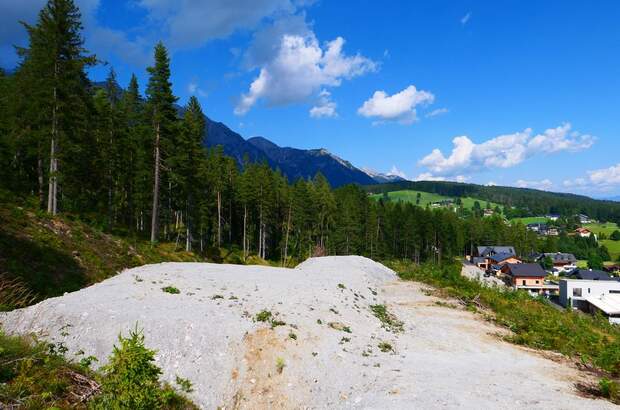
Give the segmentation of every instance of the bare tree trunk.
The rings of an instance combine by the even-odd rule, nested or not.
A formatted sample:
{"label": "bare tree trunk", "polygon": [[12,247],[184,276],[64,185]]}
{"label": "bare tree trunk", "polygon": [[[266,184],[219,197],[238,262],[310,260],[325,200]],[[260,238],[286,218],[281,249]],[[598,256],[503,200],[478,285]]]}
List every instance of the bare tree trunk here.
{"label": "bare tree trunk", "polygon": [[[56,154],[57,156],[57,146],[56,146],[58,137],[57,122],[57,112],[58,108],[57,97],[57,89],[55,85],[53,91],[53,99],[54,101],[52,111],[52,123],[51,138],[49,178],[47,211],[53,215],[57,215],[57,177],[56,173],[58,168]],[[56,61],[54,68],[54,79],[56,80],[58,76],[58,64]]]}
{"label": "bare tree trunk", "polygon": [[158,238],[159,225],[158,222],[159,203],[160,175],[160,124],[156,123],[156,130],[154,152],[154,180],[153,197],[152,210],[151,233],[151,243],[155,243]]}
{"label": "bare tree trunk", "polygon": [[287,226],[285,239],[284,258],[283,262],[283,266],[286,266],[287,259],[288,255],[288,247],[289,237],[290,227],[292,208],[292,204],[289,204],[289,209],[287,221]]}
{"label": "bare tree trunk", "polygon": [[246,236],[247,230],[247,204],[244,204],[244,208],[243,227],[243,254],[244,262],[247,257],[247,240]]}
{"label": "bare tree trunk", "polygon": [[217,196],[217,208],[218,216],[217,227],[218,225],[217,239],[218,247],[222,246],[221,245],[221,193],[218,189]]}
{"label": "bare tree trunk", "polygon": [[38,185],[39,208],[43,206],[44,204],[45,197],[44,196],[44,187],[43,189],[44,184],[43,167],[43,163],[40,152],[39,153],[37,163]]}

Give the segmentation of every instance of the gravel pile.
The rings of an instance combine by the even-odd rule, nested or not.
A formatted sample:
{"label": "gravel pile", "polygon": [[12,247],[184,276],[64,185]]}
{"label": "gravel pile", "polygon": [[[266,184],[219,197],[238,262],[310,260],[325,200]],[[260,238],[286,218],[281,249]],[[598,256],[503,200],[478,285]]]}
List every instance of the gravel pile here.
{"label": "gravel pile", "polygon": [[[384,266],[361,256],[310,258],[295,269],[196,263],[165,263],[126,270],[115,277],[77,292],[44,301],[28,308],[0,315],[0,321],[6,331],[21,333],[34,332],[53,342],[64,344],[76,358],[92,355],[103,365],[119,335],[137,326],[145,331],[146,345],[157,350],[157,361],[164,373],[163,378],[173,384],[177,375],[193,382],[192,399],[203,408],[316,408],[408,409],[413,408],[612,408],[609,403],[576,397],[570,381],[578,376],[570,369],[488,336],[497,329],[460,310],[439,306],[415,284],[398,282],[395,273]],[[374,313],[372,307],[386,304],[388,312],[381,321]],[[180,293],[167,293],[165,287],[176,288]]]}

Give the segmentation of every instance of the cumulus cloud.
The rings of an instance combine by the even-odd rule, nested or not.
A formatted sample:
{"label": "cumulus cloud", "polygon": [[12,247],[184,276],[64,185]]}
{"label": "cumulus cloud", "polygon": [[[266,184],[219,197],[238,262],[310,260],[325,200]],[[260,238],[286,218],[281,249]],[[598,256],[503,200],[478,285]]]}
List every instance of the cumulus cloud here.
{"label": "cumulus cloud", "polygon": [[550,179],[536,180],[525,180],[521,179],[517,181],[516,180],[515,185],[520,188],[529,188],[543,190],[548,190],[553,187],[553,183]]}
{"label": "cumulus cloud", "polygon": [[[278,19],[295,13],[312,2],[300,0],[136,0],[130,3],[145,13],[144,18],[136,19],[135,25],[123,31],[103,26],[97,19],[97,12],[101,4],[101,0],[75,0],[82,14],[88,48],[100,55],[107,56],[115,55],[132,64],[143,65],[150,60],[153,44],[161,39],[172,51],[202,46],[211,40],[224,38],[236,32],[246,30],[255,30],[265,19]],[[12,44],[24,44],[28,37],[18,21],[35,22],[38,11],[45,5],[46,0],[0,1],[0,52],[16,61],[15,54],[12,50]]]}
{"label": "cumulus cloud", "polygon": [[451,154],[446,156],[440,149],[435,149],[419,161],[419,165],[428,168],[434,175],[443,176],[451,176],[461,174],[468,174],[483,170],[514,167],[529,158],[538,155],[551,154],[563,151],[580,151],[591,147],[595,141],[594,137],[576,132],[571,132],[571,125],[567,123],[556,128],[548,129],[541,134],[533,135],[531,128],[511,134],[501,135],[479,144],[474,143],[468,136],[460,136],[453,139],[453,148]]}
{"label": "cumulus cloud", "polygon": [[187,89],[188,93],[192,95],[196,95],[201,97],[205,97],[209,94],[201,88],[196,82],[193,81],[188,84]]}
{"label": "cumulus cloud", "polygon": [[609,167],[588,171],[586,176],[570,180],[565,180],[563,184],[565,188],[580,189],[593,189],[599,191],[607,191],[620,186],[620,163]]}
{"label": "cumulus cloud", "polygon": [[235,114],[242,115],[246,113],[256,104],[259,99],[264,99],[271,106],[285,105],[306,100],[320,89],[324,87],[338,87],[343,80],[355,77],[376,69],[377,64],[371,60],[358,54],[354,55],[347,55],[343,53],[344,39],[339,37],[321,46],[313,32],[309,31],[305,35],[295,34],[283,34],[271,54],[272,58],[252,60],[260,66],[259,74],[251,84],[247,93],[242,94],[235,109]]}
{"label": "cumulus cloud", "polygon": [[414,84],[395,94],[389,95],[384,91],[375,91],[372,97],[363,103],[357,113],[365,117],[378,119],[378,122],[391,121],[396,121],[403,124],[411,124],[417,120],[416,106],[424,104],[429,104],[433,102],[435,97],[432,93],[421,90],[417,90]]}
{"label": "cumulus cloud", "polygon": [[282,14],[293,13],[297,8],[299,2],[288,0],[204,0],[200,1],[192,0],[141,0],[137,3],[146,10],[151,24],[161,25],[168,36],[167,43],[174,48],[186,48],[200,46],[213,39],[224,38],[239,30],[254,29],[265,17],[275,17]]}
{"label": "cumulus cloud", "polygon": [[330,118],[337,117],[337,111],[336,113],[337,104],[330,99],[331,93],[324,89],[319,95],[318,101],[316,105],[310,109],[309,113],[312,118]]}

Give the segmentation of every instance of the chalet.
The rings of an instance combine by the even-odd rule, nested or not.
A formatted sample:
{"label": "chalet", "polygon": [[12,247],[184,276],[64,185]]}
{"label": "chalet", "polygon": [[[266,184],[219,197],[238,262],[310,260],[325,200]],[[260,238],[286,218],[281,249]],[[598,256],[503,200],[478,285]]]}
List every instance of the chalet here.
{"label": "chalet", "polygon": [[543,261],[547,257],[551,258],[553,262],[553,266],[556,268],[562,268],[575,269],[577,260],[574,254],[557,252],[558,253],[544,253],[539,256],[536,260],[539,262]]}
{"label": "chalet", "polygon": [[492,209],[484,209],[483,217],[489,217],[494,215],[495,213],[496,212]]}
{"label": "chalet", "polygon": [[579,220],[581,224],[588,224],[592,222],[588,215],[582,214],[578,214],[577,217]]}
{"label": "chalet", "polygon": [[537,294],[546,293],[555,293],[558,289],[558,285],[549,284],[545,283],[546,272],[543,269],[538,263],[524,263],[520,264],[507,264],[503,266],[501,271],[511,286],[517,289],[527,290],[528,292]]}
{"label": "chalet", "polygon": [[558,214],[549,214],[544,217],[554,222],[557,221],[560,217],[560,215]]}
{"label": "chalet", "polygon": [[548,229],[547,225],[543,223],[531,223],[526,225],[526,229],[533,232],[540,233],[546,232]]}
{"label": "chalet", "polygon": [[589,229],[582,227],[575,229],[575,234],[583,238],[587,237],[591,237],[593,234]]}
{"label": "chalet", "polygon": [[546,236],[559,236],[559,230],[556,228],[549,228],[547,231]]}
{"label": "chalet", "polygon": [[508,246],[481,246],[477,248],[478,256],[471,259],[473,263],[482,269],[488,270],[493,266],[498,266],[500,267],[507,263],[522,263],[516,256],[516,253],[514,247]]}

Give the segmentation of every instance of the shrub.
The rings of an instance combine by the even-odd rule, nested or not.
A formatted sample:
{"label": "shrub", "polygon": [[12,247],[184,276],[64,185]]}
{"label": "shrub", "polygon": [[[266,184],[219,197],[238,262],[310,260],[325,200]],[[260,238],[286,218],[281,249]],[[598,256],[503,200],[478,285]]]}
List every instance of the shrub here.
{"label": "shrub", "polygon": [[387,342],[383,341],[378,344],[378,348],[383,352],[385,353],[393,351],[393,348],[391,344]]}
{"label": "shrub", "polygon": [[607,398],[615,402],[620,402],[620,386],[617,382],[610,380],[606,378],[602,378],[599,382],[599,389],[602,396]]}
{"label": "shrub", "polygon": [[381,322],[383,327],[387,330],[395,333],[403,331],[403,322],[399,320],[395,315],[388,311],[386,305],[371,305],[370,308],[373,313]]}
{"label": "shrub", "polygon": [[262,311],[256,314],[255,319],[256,321],[261,322],[265,322],[270,321],[271,317],[272,319],[272,314],[271,312],[266,310],[262,310]]}
{"label": "shrub", "polygon": [[276,361],[276,368],[278,373],[281,374],[286,366],[285,363],[284,359],[280,357],[278,357]]}
{"label": "shrub", "polygon": [[172,286],[167,286],[161,289],[166,293],[175,294],[179,294],[180,292],[181,291],[177,288]]}
{"label": "shrub", "polygon": [[[186,399],[179,395],[168,385],[162,386],[158,380],[162,370],[154,364],[155,351],[147,348],[144,344],[144,334],[137,328],[129,332],[129,337],[125,338],[120,335],[118,339],[119,345],[115,345],[108,364],[102,368],[103,372],[101,387],[101,394],[92,401],[90,407],[97,410],[120,409],[146,410],[157,409],[184,408],[194,408]],[[180,386],[191,389],[191,383]],[[189,381],[179,378],[183,383]]]}

